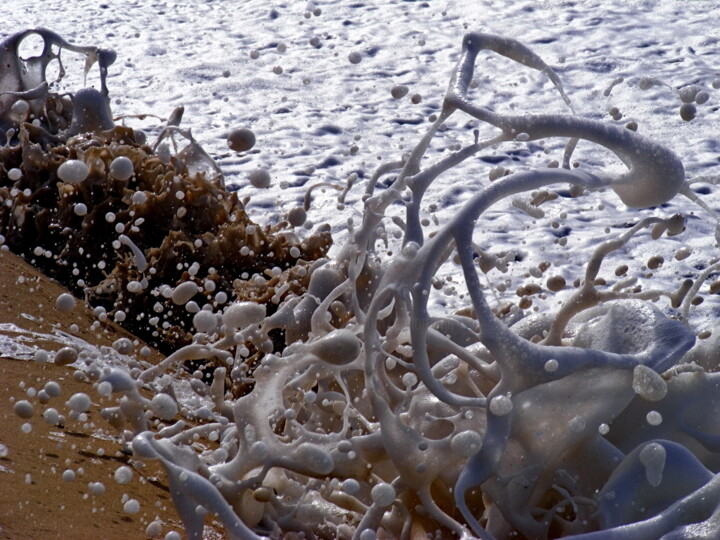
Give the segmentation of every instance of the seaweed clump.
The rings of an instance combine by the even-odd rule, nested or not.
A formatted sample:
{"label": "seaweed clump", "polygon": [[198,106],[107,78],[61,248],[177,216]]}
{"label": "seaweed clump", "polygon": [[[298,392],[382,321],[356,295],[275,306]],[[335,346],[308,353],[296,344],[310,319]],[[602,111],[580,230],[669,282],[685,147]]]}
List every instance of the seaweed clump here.
{"label": "seaweed clump", "polygon": [[[276,303],[284,294],[304,292],[307,284],[308,264],[324,256],[332,241],[326,228],[300,242],[286,221],[274,226],[259,226],[251,220],[237,194],[227,191],[219,169],[188,132],[178,128],[180,115],[168,121],[156,143],[148,146],[145,133],[113,122],[104,76],[115,55],[108,50],[70,45],[52,31],[42,29],[18,33],[0,45],[5,65],[12,66],[0,77],[0,125],[3,145],[0,149],[0,232],[9,248],[95,306],[102,319],[109,316],[165,353],[191,342],[194,314],[237,299]],[[100,62],[101,91],[86,87],[73,95],[55,94],[45,80],[45,69],[50,61],[59,60],[62,49],[86,55],[86,69]],[[22,61],[18,53],[20,41],[31,34],[41,35],[46,46],[39,56]],[[185,143],[180,151],[171,152],[169,147],[178,148],[178,139]],[[279,297],[274,289],[282,287]]]}

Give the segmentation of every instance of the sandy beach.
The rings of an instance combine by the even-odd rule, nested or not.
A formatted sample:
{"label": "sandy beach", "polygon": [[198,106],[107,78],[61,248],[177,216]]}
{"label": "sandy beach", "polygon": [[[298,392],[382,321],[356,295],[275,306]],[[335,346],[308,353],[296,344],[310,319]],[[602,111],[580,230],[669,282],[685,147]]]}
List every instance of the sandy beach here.
{"label": "sandy beach", "polygon": [[[89,382],[75,380],[73,367],[13,358],[6,352],[0,355],[0,443],[6,447],[6,455],[0,458],[0,538],[9,540],[65,538],[98,539],[142,538],[149,523],[158,519],[163,522],[162,533],[183,529],[170,498],[166,477],[156,461],[142,466],[121,451],[116,432],[98,414],[101,407],[114,404],[102,398]],[[136,339],[114,323],[107,321],[98,331],[89,328],[97,320],[87,306],[79,301],[72,313],[64,314],[55,309],[55,299],[66,290],[8,251],[0,252],[0,323],[15,325],[25,333],[3,332],[8,337],[24,336],[23,345],[49,351],[57,350],[62,345],[56,341],[39,339],[29,342],[29,332],[52,337],[54,329],[71,333],[70,325],[77,324],[77,329],[73,335],[97,347],[108,346],[121,337]],[[52,406],[61,414],[68,412],[64,402],[78,391],[88,394],[94,403],[86,422],[68,419],[64,425],[54,427],[43,420],[43,411]],[[49,380],[58,382],[62,392],[46,404],[30,399],[35,409],[31,419],[22,419],[13,412],[13,402],[28,398],[27,389],[41,390]],[[118,484],[112,476],[120,466],[130,466],[134,471],[129,484]],[[123,497],[135,499],[140,503],[140,513],[130,514],[123,511]],[[101,482],[106,489],[103,495],[94,495],[88,485],[94,482]],[[63,480],[63,474],[67,469],[75,472],[74,481]],[[24,434],[22,427],[27,422],[33,429]],[[153,351],[151,360],[160,358],[159,353]],[[208,529],[205,536],[213,538],[212,532]]]}

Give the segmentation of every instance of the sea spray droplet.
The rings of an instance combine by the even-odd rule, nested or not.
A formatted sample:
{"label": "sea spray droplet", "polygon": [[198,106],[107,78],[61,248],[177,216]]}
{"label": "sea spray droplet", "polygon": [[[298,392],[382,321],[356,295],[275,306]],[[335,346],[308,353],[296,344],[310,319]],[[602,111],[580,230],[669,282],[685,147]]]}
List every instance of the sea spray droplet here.
{"label": "sea spray droplet", "polygon": [[70,347],[63,347],[55,353],[54,358],[54,363],[57,365],[67,365],[72,363],[76,361],[78,357],[78,352],[74,348]]}
{"label": "sea spray droplet", "polygon": [[255,134],[251,130],[244,128],[239,128],[231,130],[227,137],[227,143],[229,148],[234,151],[239,152],[247,151],[253,148],[256,142]]}
{"label": "sea spray droplet", "polygon": [[34,407],[29,401],[25,400],[20,400],[15,403],[14,407],[14,411],[17,416],[24,419],[28,419],[32,417],[34,413]]}
{"label": "sea spray droplet", "polygon": [[115,481],[119,484],[128,484],[132,479],[133,474],[132,469],[126,466],[121,466],[114,472],[114,477]]}
{"label": "sea spray droplet", "polygon": [[185,305],[193,296],[199,292],[199,288],[197,284],[191,281],[186,281],[176,287],[172,290],[171,298],[174,304],[179,305]]}
{"label": "sea spray droplet", "polygon": [[171,420],[178,414],[178,407],[176,403],[170,395],[163,393],[154,396],[151,401],[150,408],[154,415],[163,420]]}
{"label": "sea spray droplet", "polygon": [[395,490],[392,485],[385,483],[379,483],[372,488],[371,493],[371,498],[376,505],[382,508],[390,506],[393,502],[395,500],[396,494]]}
{"label": "sea spray droplet", "polygon": [[123,507],[123,511],[128,514],[137,514],[140,510],[140,503],[135,499],[130,499],[124,503]]}
{"label": "sea spray droplet", "polygon": [[333,457],[319,446],[309,443],[303,443],[298,446],[293,456],[302,462],[308,468],[312,471],[318,474],[328,474],[333,470],[334,464]]}
{"label": "sea spray droplet", "polygon": [[68,313],[72,312],[75,308],[77,304],[76,300],[71,294],[67,293],[61,293],[56,299],[55,305],[56,309],[62,313]]}
{"label": "sea spray droplet", "polygon": [[73,394],[66,404],[74,411],[78,413],[82,413],[88,411],[91,405],[91,401],[88,395],[81,392]]}
{"label": "sea spray droplet", "polygon": [[403,85],[395,85],[391,90],[391,94],[394,99],[400,99],[409,93],[409,89],[407,86]]}
{"label": "sea spray droplet", "polygon": [[341,485],[341,490],[346,493],[350,495],[357,495],[360,491],[360,485],[358,481],[352,478],[343,481]]}
{"label": "sea spray droplet", "polygon": [[132,196],[132,202],[135,204],[144,204],[147,200],[147,194],[143,191],[136,191]]}
{"label": "sea spray droplet", "polygon": [[253,186],[259,189],[265,189],[270,187],[271,182],[271,178],[269,172],[265,169],[260,168],[253,171],[248,175],[248,179]]}
{"label": "sea spray droplet", "polygon": [[512,411],[513,407],[513,403],[509,397],[505,395],[501,395],[493,398],[490,402],[489,408],[491,413],[497,416],[503,416],[508,414]]}
{"label": "sea spray droplet", "polygon": [[119,156],[112,161],[109,168],[111,175],[118,180],[125,181],[131,178],[134,172],[134,167],[132,161],[128,158],[124,156]]}
{"label": "sea spray droplet", "polygon": [[544,367],[545,371],[549,373],[555,372],[558,369],[559,365],[558,361],[555,359],[550,359],[545,362]]}
{"label": "sea spray droplet", "polygon": [[295,227],[299,227],[303,225],[307,218],[307,213],[303,207],[297,207],[290,210],[287,215],[287,219],[290,224]]}
{"label": "sea spray droplet", "polygon": [[633,371],[633,380],[632,387],[635,393],[639,395],[643,398],[649,401],[658,401],[664,398],[667,393],[667,384],[661,376],[649,367],[641,364],[635,367]]}
{"label": "sea spray droplet", "polygon": [[146,536],[150,538],[156,538],[160,536],[162,529],[162,521],[156,520],[148,524],[145,531]]}
{"label": "sea spray droplet", "polygon": [[691,103],[685,103],[679,108],[679,113],[681,117],[684,121],[688,122],[694,119],[696,115],[697,111],[696,106]]}
{"label": "sea spray droplet", "polygon": [[47,408],[43,413],[43,417],[44,421],[50,425],[57,425],[59,422],[59,415],[58,411],[54,408]]}
{"label": "sea spray droplet", "polygon": [[217,319],[214,313],[206,310],[201,310],[193,316],[193,325],[197,331],[207,334],[212,334],[217,327]]}
{"label": "sea spray droplet", "polygon": [[78,184],[87,178],[89,171],[88,166],[83,161],[77,160],[67,160],[58,167],[57,172],[58,177],[64,182],[71,184]]}
{"label": "sea spray droplet", "polygon": [[482,447],[482,438],[478,432],[467,430],[456,434],[451,440],[450,445],[453,451],[463,457],[470,457],[476,454]]}
{"label": "sea spray droplet", "polygon": [[224,312],[222,317],[223,323],[228,329],[234,329],[243,328],[260,322],[266,317],[266,309],[264,305],[251,302],[240,302],[228,306]]}
{"label": "sea spray droplet", "polygon": [[107,382],[111,384],[113,392],[131,392],[137,388],[135,380],[125,371],[114,367],[110,372],[103,376],[100,381],[102,383]]}
{"label": "sea spray droplet", "polygon": [[683,87],[678,91],[678,95],[683,103],[691,103],[694,101],[697,94],[700,89],[694,85],[688,85]]}
{"label": "sea spray droplet", "polygon": [[60,385],[54,381],[50,381],[45,384],[44,389],[50,397],[57,397],[60,395],[61,389]]}
{"label": "sea spray droplet", "polygon": [[103,381],[97,385],[97,391],[100,396],[107,398],[111,396],[112,392],[112,384],[106,381]]}
{"label": "sea spray droplet", "polygon": [[103,483],[101,482],[90,482],[88,485],[90,492],[95,496],[99,496],[104,495],[105,491],[105,487]]}
{"label": "sea spray droplet", "polygon": [[651,486],[656,487],[661,484],[666,460],[666,453],[665,449],[662,445],[653,442],[644,446],[639,455],[639,459],[645,469],[646,479]]}

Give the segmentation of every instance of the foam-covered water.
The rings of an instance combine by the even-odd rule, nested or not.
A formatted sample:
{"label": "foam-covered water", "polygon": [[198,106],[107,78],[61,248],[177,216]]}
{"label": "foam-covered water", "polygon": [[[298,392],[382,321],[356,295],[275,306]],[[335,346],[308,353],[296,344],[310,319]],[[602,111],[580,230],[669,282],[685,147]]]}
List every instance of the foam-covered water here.
{"label": "foam-covered water", "polygon": [[[616,123],[637,122],[641,132],[670,147],[681,156],[690,177],[711,173],[718,161],[718,146],[712,130],[717,121],[717,91],[711,84],[719,77],[720,53],[714,31],[720,17],[712,2],[419,2],[267,3],[258,1],[228,2],[76,2],[70,10],[65,2],[24,3],[8,13],[8,27],[46,26],[85,43],[98,43],[117,50],[120,55],[109,77],[115,114],[153,114],[167,118],[177,106],[185,106],[183,123],[221,166],[228,183],[238,186],[240,196],[249,196],[254,218],[273,222],[301,203],[307,186],[324,181],[343,184],[353,171],[369,177],[378,163],[408,153],[433,114],[438,114],[450,69],[459,56],[458,36],[469,30],[483,30],[520,38],[557,70],[580,115],[610,119],[608,111],[615,106],[623,117]],[[532,220],[506,204],[488,214],[481,247],[497,252],[519,251],[525,260],[545,259],[562,261],[562,273],[570,282],[580,276],[582,262],[599,238],[587,228],[622,228],[626,222],[623,205],[614,197],[588,197],[580,205],[557,203],[546,205],[545,218]],[[533,142],[496,152],[491,149],[440,178],[426,197],[426,217],[445,223],[495,164],[515,170],[562,159],[562,142],[556,141],[542,150]],[[476,74],[475,103],[510,112],[561,112],[566,108],[542,74],[530,72],[502,58],[488,56]],[[339,245],[343,243],[347,219],[359,220],[361,189],[349,192],[345,211],[338,211],[335,189],[314,190],[309,222],[330,222]],[[682,243],[696,248],[687,260],[656,273],[655,281],[676,270],[682,275],[695,272],[705,231],[656,249],[666,253]],[[711,100],[697,107],[697,116],[691,123],[680,119],[678,89],[691,83],[709,92]],[[458,122],[428,151],[428,160],[446,154],[453,144],[471,142],[474,122]],[[243,156],[229,150],[224,136],[234,127],[249,127],[257,135],[257,145]],[[586,167],[613,160],[608,154],[581,144],[574,157]],[[540,248],[517,238],[518,227],[547,242],[567,235],[567,249]],[[270,170],[273,189],[257,190],[249,183],[248,174],[260,166]],[[638,270],[653,253],[641,246],[634,254]],[[398,84],[408,85],[409,93],[396,101],[390,92]],[[641,77],[651,77],[665,84],[639,90]],[[509,277],[520,276],[529,270],[522,263],[512,265]],[[352,64],[347,55],[360,52],[361,62]],[[671,203],[666,212],[685,210]],[[68,88],[78,81],[67,79]]]}

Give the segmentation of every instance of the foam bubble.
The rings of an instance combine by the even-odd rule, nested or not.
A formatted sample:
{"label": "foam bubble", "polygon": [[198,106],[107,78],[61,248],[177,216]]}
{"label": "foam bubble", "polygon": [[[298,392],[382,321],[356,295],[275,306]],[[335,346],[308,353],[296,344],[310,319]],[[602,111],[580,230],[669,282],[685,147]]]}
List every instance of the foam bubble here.
{"label": "foam bubble", "polygon": [[120,466],[114,473],[114,478],[117,483],[122,485],[130,483],[132,479],[133,473],[132,469],[127,466]]}
{"label": "foam bubble", "polygon": [[85,180],[89,173],[89,168],[83,161],[73,159],[63,162],[57,170],[57,174],[60,180],[69,184],[78,184]]}
{"label": "foam bubble", "polygon": [[77,304],[76,300],[71,294],[67,293],[61,293],[56,299],[55,305],[56,309],[62,313],[68,313],[72,312],[75,308]]}
{"label": "foam bubble", "polygon": [[34,413],[34,407],[29,401],[25,400],[20,400],[15,403],[14,407],[14,411],[17,416],[24,419],[28,419],[32,417]]}
{"label": "foam bubble", "polygon": [[132,161],[128,157],[122,156],[118,156],[110,164],[109,170],[111,175],[118,180],[122,181],[126,181],[130,179],[134,173],[134,167]]}

